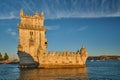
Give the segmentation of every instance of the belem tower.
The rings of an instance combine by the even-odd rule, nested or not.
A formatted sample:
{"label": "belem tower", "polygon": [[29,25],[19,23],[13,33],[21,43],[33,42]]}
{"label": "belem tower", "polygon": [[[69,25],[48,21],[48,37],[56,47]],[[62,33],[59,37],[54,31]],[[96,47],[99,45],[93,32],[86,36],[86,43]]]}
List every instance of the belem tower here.
{"label": "belem tower", "polygon": [[29,15],[25,15],[22,9],[20,12],[20,24],[16,25],[18,26],[19,36],[18,52],[18,56],[20,60],[19,67],[22,68],[30,67],[47,68],[70,68],[85,67],[86,62],[88,55],[86,48],[83,45],[82,47],[79,51],[73,52],[66,51],[62,52],[47,52],[46,49],[48,45],[48,41],[45,36],[46,36],[46,27],[44,25],[44,13],[39,14],[36,12],[33,16]]}

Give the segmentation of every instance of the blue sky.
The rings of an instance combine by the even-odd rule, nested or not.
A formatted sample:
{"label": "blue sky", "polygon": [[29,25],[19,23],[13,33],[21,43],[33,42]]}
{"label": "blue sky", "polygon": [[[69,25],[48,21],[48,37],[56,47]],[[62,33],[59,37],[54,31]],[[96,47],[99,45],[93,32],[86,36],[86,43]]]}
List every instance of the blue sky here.
{"label": "blue sky", "polygon": [[93,56],[100,55],[120,55],[120,35],[119,37],[120,31],[120,0],[53,0],[4,0],[0,0],[0,52],[2,53],[6,52],[10,55],[17,54],[18,36],[17,24],[19,24],[19,13],[20,9],[24,9],[25,14],[29,14],[33,15],[36,12],[40,12],[38,13],[44,12],[45,16],[45,25],[47,29],[47,34],[46,36],[48,40],[48,46],[47,50],[50,51],[63,51],[67,50],[72,51],[76,51],[81,48],[82,44],[84,44],[87,49],[90,56],[95,55]]}

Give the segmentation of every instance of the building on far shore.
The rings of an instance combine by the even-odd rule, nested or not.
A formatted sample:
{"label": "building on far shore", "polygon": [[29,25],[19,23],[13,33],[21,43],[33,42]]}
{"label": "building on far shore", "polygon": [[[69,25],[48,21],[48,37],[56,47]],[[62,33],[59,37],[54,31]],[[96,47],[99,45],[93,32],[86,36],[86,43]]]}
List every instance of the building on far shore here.
{"label": "building on far shore", "polygon": [[86,62],[88,55],[86,48],[83,45],[82,47],[79,51],[73,52],[66,51],[62,52],[47,52],[46,49],[48,45],[48,40],[46,38],[46,27],[44,25],[44,13],[39,14],[36,12],[33,16],[29,15],[25,15],[22,9],[20,12],[20,24],[16,25],[18,26],[19,36],[18,53],[18,54],[20,61],[20,67],[31,67],[48,68],[66,68],[81,67],[85,67]]}

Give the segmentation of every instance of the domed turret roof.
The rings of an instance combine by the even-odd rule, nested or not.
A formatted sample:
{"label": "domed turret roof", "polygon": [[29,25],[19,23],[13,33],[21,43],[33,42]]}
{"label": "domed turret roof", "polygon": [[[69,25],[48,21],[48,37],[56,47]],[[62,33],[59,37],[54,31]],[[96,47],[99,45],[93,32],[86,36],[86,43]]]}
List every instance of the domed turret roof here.
{"label": "domed turret roof", "polygon": [[41,15],[44,15],[44,12],[42,12]]}
{"label": "domed turret roof", "polygon": [[39,15],[38,12],[35,12],[34,16],[35,15]]}
{"label": "domed turret roof", "polygon": [[80,50],[80,52],[87,52],[86,48],[85,48],[83,44],[82,47]]}
{"label": "domed turret roof", "polygon": [[39,15],[37,11],[34,15],[35,17],[39,17]]}

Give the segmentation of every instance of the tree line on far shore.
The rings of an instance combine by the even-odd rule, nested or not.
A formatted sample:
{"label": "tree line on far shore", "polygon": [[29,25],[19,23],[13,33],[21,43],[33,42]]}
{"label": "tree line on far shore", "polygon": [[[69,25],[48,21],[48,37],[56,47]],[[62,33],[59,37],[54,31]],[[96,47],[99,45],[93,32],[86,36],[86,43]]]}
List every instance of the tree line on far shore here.
{"label": "tree line on far shore", "polygon": [[3,56],[0,52],[0,61],[7,60],[9,59],[9,57],[7,53],[3,53],[5,54]]}

